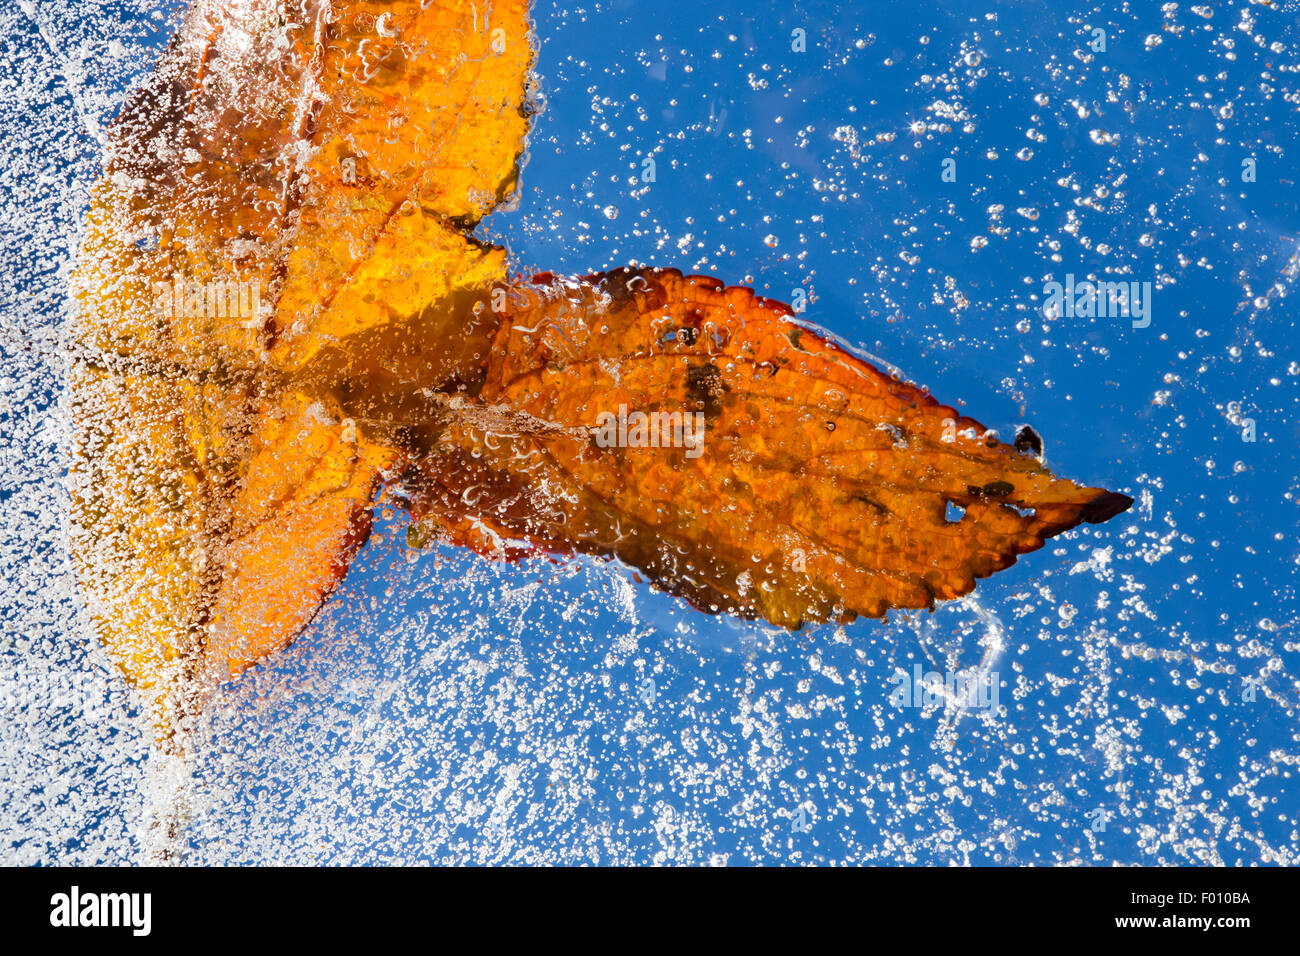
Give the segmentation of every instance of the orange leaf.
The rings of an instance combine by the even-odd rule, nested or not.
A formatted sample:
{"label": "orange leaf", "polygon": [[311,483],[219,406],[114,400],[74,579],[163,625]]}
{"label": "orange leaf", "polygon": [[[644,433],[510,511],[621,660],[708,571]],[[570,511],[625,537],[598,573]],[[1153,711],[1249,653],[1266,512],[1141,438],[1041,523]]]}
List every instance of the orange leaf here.
{"label": "orange leaf", "polygon": [[288,643],[319,608],[368,532],[370,499],[380,473],[401,451],[373,439],[375,428],[342,421],[293,381],[301,366],[326,367],[336,342],[368,332],[400,340],[413,330],[454,347],[433,349],[447,376],[477,377],[491,329],[476,341],[451,325],[453,309],[505,274],[504,251],[472,240],[466,230],[513,191],[529,119],[528,82],[533,55],[525,0],[482,3],[407,1],[288,5],[196,3],[154,71],[114,123],[104,179],[96,186],[73,286],[79,309],[72,328],[79,362],[69,380],[75,433],[70,470],[73,557],[94,627],[114,658],[154,705],[160,738],[168,738],[200,686],[237,672]]}
{"label": "orange leaf", "polygon": [[453,541],[502,558],[544,551],[618,556],[702,609],[762,618],[783,626],[919,607],[969,592],[975,582],[1080,521],[1101,521],[1130,506],[1130,498],[1056,478],[1031,455],[985,436],[982,427],[794,322],[788,308],[710,279],[648,269],[506,287],[506,252],[472,238],[475,223],[514,192],[530,113],[531,40],[525,0],[352,0],[330,4],[197,4],[156,69],[116,122],[105,177],[95,189],[75,278],[71,538],[88,612],[105,646],[154,707],[160,741],[195,712],[197,692],[284,647],[315,614],[368,534],[372,494],[384,475],[399,474],[414,517]]}
{"label": "orange leaf", "polygon": [[[414,513],[445,524],[452,540],[501,557],[538,549],[616,555],[701,609],[758,617],[788,628],[812,621],[882,615],[890,608],[925,608],[972,591],[976,580],[1004,568],[1051,536],[1085,521],[1102,522],[1132,504],[1128,497],[1056,478],[1034,457],[986,435],[984,427],[794,322],[789,308],[704,276],[684,277],[674,270],[622,270],[573,282],[539,276],[534,285],[513,289],[512,305],[496,338],[478,403],[456,413],[412,483]],[[965,510],[959,521],[948,519],[949,504]]]}

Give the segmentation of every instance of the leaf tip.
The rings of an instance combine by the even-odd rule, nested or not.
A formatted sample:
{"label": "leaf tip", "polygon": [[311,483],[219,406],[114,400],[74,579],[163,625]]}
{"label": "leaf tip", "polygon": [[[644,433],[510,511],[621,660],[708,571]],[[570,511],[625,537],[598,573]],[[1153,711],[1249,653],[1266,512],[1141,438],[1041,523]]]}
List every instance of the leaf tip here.
{"label": "leaf tip", "polygon": [[1080,511],[1080,519],[1085,522],[1095,524],[1104,522],[1128,510],[1134,504],[1134,499],[1129,496],[1114,492],[1104,491],[1089,503]]}

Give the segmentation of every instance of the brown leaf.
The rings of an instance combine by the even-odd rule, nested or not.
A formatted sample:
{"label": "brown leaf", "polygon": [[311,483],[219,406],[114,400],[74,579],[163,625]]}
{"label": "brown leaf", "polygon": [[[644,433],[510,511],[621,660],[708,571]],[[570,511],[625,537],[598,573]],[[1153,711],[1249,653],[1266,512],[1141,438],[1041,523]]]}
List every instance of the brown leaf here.
{"label": "brown leaf", "polygon": [[[444,524],[451,539],[485,553],[511,558],[536,549],[616,555],[704,611],[725,611],[794,628],[808,621],[882,615],[890,608],[925,608],[972,591],[976,580],[1006,567],[1050,537],[1085,521],[1104,521],[1132,504],[1126,496],[1056,478],[1031,454],[988,436],[983,426],[793,321],[789,308],[710,278],[663,270],[621,270],[572,282],[544,276],[515,291],[494,345],[477,405],[456,415],[420,467],[413,510]],[[948,518],[949,504],[965,510],[958,521]]]}

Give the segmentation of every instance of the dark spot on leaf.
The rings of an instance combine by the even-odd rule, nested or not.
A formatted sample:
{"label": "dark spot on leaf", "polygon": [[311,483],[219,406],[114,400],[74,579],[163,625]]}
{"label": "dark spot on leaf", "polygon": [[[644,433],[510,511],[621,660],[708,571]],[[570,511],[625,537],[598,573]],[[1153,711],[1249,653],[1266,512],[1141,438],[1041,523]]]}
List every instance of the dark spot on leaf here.
{"label": "dark spot on leaf", "polygon": [[701,365],[691,365],[687,373],[687,386],[689,398],[696,408],[704,412],[707,419],[716,418],[721,412],[722,405],[721,400],[723,394],[730,389],[723,380],[720,370],[712,363]]}
{"label": "dark spot on leaf", "polygon": [[1018,428],[1014,441],[1014,448],[1018,453],[1031,455],[1035,457],[1041,457],[1043,452],[1043,443],[1039,434],[1029,426],[1025,425]]}
{"label": "dark spot on leaf", "polygon": [[1004,481],[994,481],[982,486],[976,486],[972,485],[967,487],[967,493],[973,497],[988,498],[999,498],[1004,497],[1014,492],[1014,487],[1011,483]]}
{"label": "dark spot on leaf", "polygon": [[855,492],[850,495],[850,500],[863,503],[875,509],[880,513],[885,514],[889,513],[888,508],[878,501],[861,492]]}

